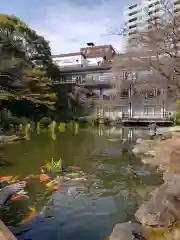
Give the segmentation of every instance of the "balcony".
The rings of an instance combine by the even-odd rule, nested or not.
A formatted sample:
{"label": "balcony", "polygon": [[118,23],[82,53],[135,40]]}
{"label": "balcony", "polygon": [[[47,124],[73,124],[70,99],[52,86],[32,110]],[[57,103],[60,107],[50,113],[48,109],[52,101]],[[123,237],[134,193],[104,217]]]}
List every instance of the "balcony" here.
{"label": "balcony", "polygon": [[86,78],[78,82],[77,81],[77,85],[82,86],[88,88],[111,88],[112,86],[112,79],[111,81],[109,77],[105,77],[105,75],[103,79],[103,77],[98,79],[94,80],[91,78]]}

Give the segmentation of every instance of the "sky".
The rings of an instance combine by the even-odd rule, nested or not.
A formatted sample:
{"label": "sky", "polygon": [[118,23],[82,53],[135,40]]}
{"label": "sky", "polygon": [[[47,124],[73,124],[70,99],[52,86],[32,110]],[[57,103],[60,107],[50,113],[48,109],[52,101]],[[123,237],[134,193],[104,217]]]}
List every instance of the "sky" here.
{"label": "sky", "polygon": [[117,51],[122,51],[123,45],[122,37],[111,34],[121,28],[123,22],[122,11],[123,7],[127,6],[132,0],[54,0],[1,0],[0,9],[0,13],[13,14],[17,16],[26,23],[39,34],[44,36],[50,43],[52,54],[57,54],[74,52],[78,52],[81,47],[85,47],[87,42],[93,42],[97,45],[112,44]]}

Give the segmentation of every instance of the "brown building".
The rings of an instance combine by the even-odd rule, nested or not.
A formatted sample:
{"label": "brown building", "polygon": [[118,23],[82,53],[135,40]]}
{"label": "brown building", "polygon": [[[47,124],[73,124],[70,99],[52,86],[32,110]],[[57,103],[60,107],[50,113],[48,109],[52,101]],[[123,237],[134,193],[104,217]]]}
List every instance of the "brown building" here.
{"label": "brown building", "polygon": [[129,118],[140,119],[162,119],[166,116],[168,111],[174,111],[174,104],[173,100],[170,102],[173,97],[169,97],[168,84],[166,80],[157,72],[149,67],[148,58],[150,53],[145,52],[137,57],[137,54],[130,53],[122,54],[116,54],[110,44],[106,46],[102,46],[81,48],[80,52],[88,59],[97,56],[97,58],[104,56],[108,56],[112,59],[103,58],[102,64],[90,64],[69,66],[61,68],[62,77],[61,78],[61,83],[66,83],[82,86],[91,90],[96,94],[94,101],[95,105],[93,113],[102,115],[113,119],[120,118],[124,115]]}

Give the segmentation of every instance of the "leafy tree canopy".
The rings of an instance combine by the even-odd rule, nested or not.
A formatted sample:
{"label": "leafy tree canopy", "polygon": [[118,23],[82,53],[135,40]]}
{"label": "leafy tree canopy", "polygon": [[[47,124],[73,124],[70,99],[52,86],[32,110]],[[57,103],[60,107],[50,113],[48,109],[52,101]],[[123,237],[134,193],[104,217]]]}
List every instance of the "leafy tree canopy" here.
{"label": "leafy tree canopy", "polygon": [[2,92],[1,97],[2,98],[3,94],[5,99],[9,98],[13,98],[18,100],[25,99],[36,103],[43,104],[47,106],[52,106],[55,102],[55,93],[52,92],[53,81],[59,76],[60,72],[57,66],[53,64],[52,60],[51,51],[49,44],[43,37],[39,35],[27,25],[18,18],[12,15],[0,14],[0,87]]}

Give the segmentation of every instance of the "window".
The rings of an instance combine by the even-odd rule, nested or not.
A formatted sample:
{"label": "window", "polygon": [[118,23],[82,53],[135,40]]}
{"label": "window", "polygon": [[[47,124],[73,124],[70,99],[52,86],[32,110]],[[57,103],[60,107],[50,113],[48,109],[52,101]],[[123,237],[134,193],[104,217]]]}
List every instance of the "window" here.
{"label": "window", "polygon": [[129,29],[131,29],[137,27],[137,25],[135,24],[130,26],[129,25]]}
{"label": "window", "polygon": [[128,98],[129,94],[129,90],[127,89],[123,89],[120,94],[120,97],[123,98]]}
{"label": "window", "polygon": [[134,11],[130,13],[129,12],[129,16],[130,16],[134,15],[138,13],[138,11]]}
{"label": "window", "polygon": [[145,107],[144,110],[144,115],[148,115],[148,107]]}
{"label": "window", "polygon": [[138,4],[133,4],[135,5],[131,5],[129,8],[129,10],[130,10],[138,6]]}

